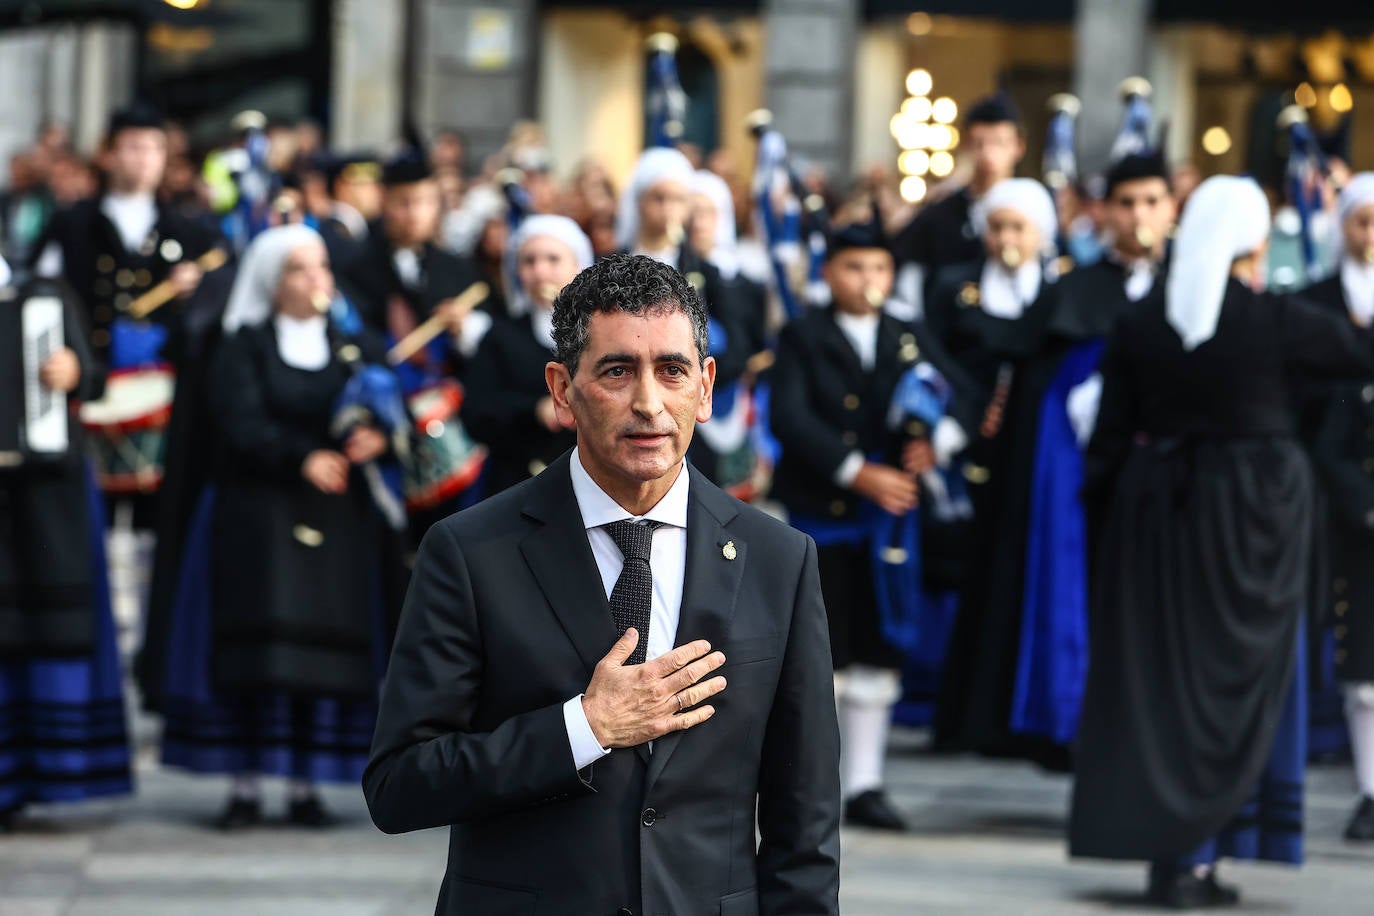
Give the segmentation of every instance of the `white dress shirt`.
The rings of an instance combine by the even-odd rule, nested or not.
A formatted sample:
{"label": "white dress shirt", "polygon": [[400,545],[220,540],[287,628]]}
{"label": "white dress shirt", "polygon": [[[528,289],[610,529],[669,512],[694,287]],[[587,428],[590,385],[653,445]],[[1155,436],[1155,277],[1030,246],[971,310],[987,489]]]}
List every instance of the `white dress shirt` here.
{"label": "white dress shirt", "polygon": [[306,318],[296,318],[278,313],[273,319],[276,332],[279,356],[285,364],[293,368],[308,371],[318,371],[324,369],[329,363],[332,356],[328,338],[327,315],[317,315]]}
{"label": "white dress shirt", "polygon": [[1342,287],[1351,319],[1361,327],[1369,327],[1374,321],[1374,265],[1365,264],[1347,256],[1341,263],[1340,273]]}
{"label": "white dress shirt", "polygon": [[[876,351],[881,313],[875,312],[863,316],[837,311],[833,314],[837,325],[855,352],[865,373],[871,371],[876,363]],[[833,475],[833,483],[849,490],[866,462],[862,452],[855,450],[848,454]]]}
{"label": "white dress shirt", "polygon": [[[580,461],[579,451],[574,448],[570,463],[571,482],[593,555],[608,599],[623,568],[624,556],[603,526],[622,520],[652,520],[662,524],[653,534],[650,560],[653,588],[646,660],[651,660],[673,649],[676,641],[685,576],[687,541],[687,519],[690,476],[683,463],[672,487],[656,505],[642,516],[632,516],[594,482]],[[581,770],[611,751],[599,744],[587,720],[580,695],[564,704],[564,719],[576,767]]]}
{"label": "white dress shirt", "polygon": [[138,251],[157,222],[157,207],[153,194],[117,194],[111,193],[104,196],[100,203],[100,210],[115,227],[125,249],[130,252]]}

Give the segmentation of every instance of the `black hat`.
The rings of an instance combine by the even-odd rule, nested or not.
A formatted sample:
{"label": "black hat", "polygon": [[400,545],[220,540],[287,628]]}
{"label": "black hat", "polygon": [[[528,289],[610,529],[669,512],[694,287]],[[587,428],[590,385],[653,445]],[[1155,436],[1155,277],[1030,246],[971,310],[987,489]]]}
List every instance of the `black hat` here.
{"label": "black hat", "polygon": [[1000,90],[979,100],[966,110],[964,121],[966,128],[975,124],[1013,123],[1019,127],[1022,123],[1020,113],[1008,95]]}
{"label": "black hat", "polygon": [[335,157],[328,162],[324,171],[331,186],[340,179],[380,181],[383,176],[383,169],[376,157],[360,153]]}
{"label": "black hat", "polygon": [[829,233],[826,254],[828,260],[846,249],[871,249],[876,248],[890,251],[890,243],[878,214],[874,212],[865,220],[832,227]]}
{"label": "black hat", "polygon": [[1150,178],[1163,179],[1167,185],[1171,185],[1171,176],[1162,146],[1126,155],[1110,165],[1104,177],[1105,184],[1103,198],[1110,198],[1117,186],[1128,181]]}
{"label": "black hat", "polygon": [[399,154],[388,161],[382,171],[382,183],[388,187],[407,185],[424,181],[433,177],[432,170],[427,158],[418,150],[411,149]]}
{"label": "black hat", "polygon": [[161,112],[151,105],[143,102],[136,102],[127,108],[113,112],[109,123],[108,136],[112,138],[121,131],[128,129],[154,129],[161,130],[165,129],[166,124]]}

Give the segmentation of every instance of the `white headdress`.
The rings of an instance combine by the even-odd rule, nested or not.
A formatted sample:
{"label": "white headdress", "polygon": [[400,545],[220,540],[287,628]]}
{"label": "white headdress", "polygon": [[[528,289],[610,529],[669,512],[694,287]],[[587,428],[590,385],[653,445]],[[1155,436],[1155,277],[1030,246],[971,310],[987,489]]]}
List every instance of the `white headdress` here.
{"label": "white headdress", "polygon": [[627,250],[634,248],[639,232],[639,199],[645,191],[657,183],[668,180],[675,180],[686,186],[690,185],[694,172],[690,162],[681,152],[670,148],[656,147],[645,150],[638,160],[628,186],[620,198],[617,223],[617,240],[620,247]]}
{"label": "white headdress", "polygon": [[717,211],[716,232],[712,250],[707,257],[708,261],[717,268],[725,279],[732,279],[738,274],[737,237],[733,196],[727,183],[719,176],[707,170],[698,170],[693,176],[690,187],[691,193],[703,195],[711,200]]}
{"label": "white headdress", "polygon": [[317,231],[302,224],[289,224],[265,230],[252,241],[242,256],[222,320],[222,328],[228,335],[243,327],[261,324],[269,318],[273,311],[273,302],[286,260],[291,252],[307,244],[325,245],[323,239]]}
{"label": "white headdress", "polygon": [[579,272],[593,265],[594,257],[591,242],[575,221],[567,217],[556,215],[543,214],[527,217],[509,240],[503,259],[503,270],[508,290],[512,291],[508,303],[508,312],[513,316],[521,316],[530,312],[531,304],[528,292],[519,287],[517,269],[519,252],[526,242],[537,237],[552,237],[566,244],[572,249]]}
{"label": "white headdress", "polygon": [[1189,198],[1183,213],[1175,241],[1166,288],[1166,317],[1188,350],[1194,349],[1214,336],[1233,261],[1262,247],[1270,232],[1270,209],[1265,195],[1252,179],[1219,174],[1202,182]]}

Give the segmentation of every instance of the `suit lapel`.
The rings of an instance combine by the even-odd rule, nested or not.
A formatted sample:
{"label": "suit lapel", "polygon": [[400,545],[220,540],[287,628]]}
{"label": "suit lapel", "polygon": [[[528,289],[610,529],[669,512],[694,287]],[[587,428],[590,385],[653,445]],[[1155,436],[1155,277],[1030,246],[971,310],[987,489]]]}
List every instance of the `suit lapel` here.
{"label": "suit lapel", "polygon": [[[687,549],[683,595],[675,644],[680,645],[698,639],[706,639],[717,650],[724,646],[735,607],[735,601],[748,559],[747,543],[731,535],[727,526],[738,514],[737,503],[689,465],[691,476],[688,516]],[[646,786],[651,787],[663,770],[686,733],[679,730],[656,740],[650,760]],[[732,550],[726,551],[726,544],[734,545]]]}
{"label": "suit lapel", "polygon": [[580,511],[572,487],[569,469],[570,452],[563,455],[536,478],[523,513],[543,524],[521,542],[521,553],[549,603],[585,665],[587,677],[618,638],[601,578],[587,538]]}

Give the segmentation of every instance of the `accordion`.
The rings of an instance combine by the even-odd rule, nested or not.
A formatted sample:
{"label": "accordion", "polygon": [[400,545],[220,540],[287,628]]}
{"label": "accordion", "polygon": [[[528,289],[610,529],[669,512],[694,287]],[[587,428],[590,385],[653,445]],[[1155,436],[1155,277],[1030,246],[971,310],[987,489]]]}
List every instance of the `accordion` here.
{"label": "accordion", "polygon": [[0,468],[62,460],[67,454],[70,442],[68,425],[69,415],[67,394],[44,386],[40,380],[40,370],[52,355],[64,348],[64,303],[57,288],[48,284],[36,284],[28,289],[0,288],[0,382],[4,387],[4,394],[0,396]]}

